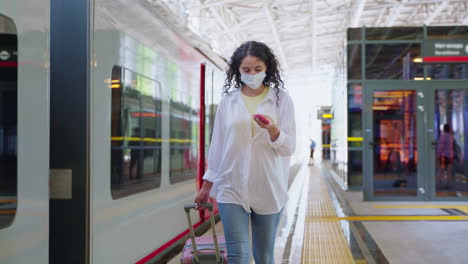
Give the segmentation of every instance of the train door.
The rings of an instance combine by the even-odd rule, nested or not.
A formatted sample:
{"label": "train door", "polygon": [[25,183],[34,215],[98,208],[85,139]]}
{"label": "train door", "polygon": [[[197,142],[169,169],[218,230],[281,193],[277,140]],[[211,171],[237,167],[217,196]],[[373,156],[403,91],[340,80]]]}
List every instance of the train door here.
{"label": "train door", "polygon": [[0,0],[0,158],[0,263],[4,264],[13,263],[48,263],[49,193],[49,87],[48,83],[49,77],[48,43],[49,37],[49,1],[35,0],[20,0],[14,1]]}
{"label": "train door", "polygon": [[363,87],[364,93],[364,118],[363,122],[364,140],[364,200],[420,200],[425,199],[427,190],[427,182],[422,173],[425,162],[421,162],[421,155],[425,147],[421,136],[425,125],[424,112],[424,96],[422,88],[419,83],[412,81],[386,82],[366,82]]}
{"label": "train door", "polygon": [[467,136],[468,122],[468,87],[466,83],[458,81],[409,81],[381,82],[366,82],[364,86],[365,105],[364,114],[364,199],[372,200],[465,200],[468,193],[468,165],[465,161],[464,151],[468,150]]}

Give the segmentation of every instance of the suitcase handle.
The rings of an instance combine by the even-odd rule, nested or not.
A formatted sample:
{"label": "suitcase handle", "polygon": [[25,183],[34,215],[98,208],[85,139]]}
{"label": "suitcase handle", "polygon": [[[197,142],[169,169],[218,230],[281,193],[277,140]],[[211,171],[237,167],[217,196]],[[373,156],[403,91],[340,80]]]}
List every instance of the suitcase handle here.
{"label": "suitcase handle", "polygon": [[[198,205],[196,204],[187,204],[183,206],[186,213],[188,225],[189,225],[189,231],[193,249],[194,257],[196,262],[199,263],[199,257],[195,239],[195,234],[194,232],[190,214],[190,209],[195,209]],[[200,204],[199,207],[203,207],[208,209],[210,213],[210,222],[213,235],[215,250],[216,257],[216,261],[217,263],[221,263],[220,251],[219,250],[218,242],[215,229],[215,223],[213,211],[213,204],[210,203]]]}
{"label": "suitcase handle", "polygon": [[[208,248],[209,247],[205,248],[200,248],[198,249],[198,253],[203,254],[203,251],[207,251],[211,250],[213,251],[216,249],[212,248]],[[220,249],[220,253],[224,253],[225,251],[224,249]],[[193,249],[191,252],[194,253]]]}

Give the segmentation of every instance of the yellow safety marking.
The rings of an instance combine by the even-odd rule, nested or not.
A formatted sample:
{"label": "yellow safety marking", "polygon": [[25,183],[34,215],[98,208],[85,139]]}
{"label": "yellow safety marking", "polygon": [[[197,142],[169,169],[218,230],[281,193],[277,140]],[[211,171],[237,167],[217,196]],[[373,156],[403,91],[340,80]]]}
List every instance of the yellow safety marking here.
{"label": "yellow safety marking", "polygon": [[383,215],[381,216],[359,216],[337,217],[311,217],[306,219],[306,221],[313,222],[329,222],[342,220],[353,221],[468,221],[468,216],[395,216]]}
{"label": "yellow safety marking", "polygon": [[348,141],[356,142],[360,142],[363,141],[363,138],[361,137],[348,137]]}
{"label": "yellow safety marking", "polygon": [[17,201],[17,199],[0,199],[0,203],[13,203]]}
{"label": "yellow safety marking", "polygon": [[361,260],[355,260],[355,263],[358,264],[365,264],[368,262],[364,259],[359,259]]}
{"label": "yellow safety marking", "polygon": [[161,143],[161,142],[180,143],[188,143],[197,142],[191,139],[172,139],[166,140],[159,138],[158,139],[154,138],[150,138],[130,137],[111,137],[111,140],[114,141],[135,141],[154,142]]}
{"label": "yellow safety marking", "polygon": [[0,215],[11,215],[16,213],[16,210],[0,210]]}
{"label": "yellow safety marking", "polygon": [[441,208],[445,209],[456,208],[468,208],[468,205],[452,205],[448,204],[444,205],[440,204],[432,204],[428,205],[424,204],[416,205],[410,205],[404,204],[406,205],[373,205],[374,208]]}
{"label": "yellow safety marking", "polygon": [[326,185],[321,175],[317,173],[310,179],[308,199],[307,219],[331,219],[331,221],[306,221],[304,229],[304,241],[302,250],[301,263],[304,264],[311,263],[332,264],[341,263],[339,264],[355,263],[349,246],[342,230]]}
{"label": "yellow safety marking", "polygon": [[332,146],[329,144],[323,144],[322,147],[329,148]]}
{"label": "yellow safety marking", "polygon": [[441,204],[437,204],[423,205],[424,204],[416,205],[409,205],[405,204],[407,205],[373,205],[374,208],[396,208],[400,209],[405,208],[422,208],[441,209],[457,209],[466,213],[468,213],[468,205],[458,205],[460,204],[454,205],[447,204],[443,205]]}

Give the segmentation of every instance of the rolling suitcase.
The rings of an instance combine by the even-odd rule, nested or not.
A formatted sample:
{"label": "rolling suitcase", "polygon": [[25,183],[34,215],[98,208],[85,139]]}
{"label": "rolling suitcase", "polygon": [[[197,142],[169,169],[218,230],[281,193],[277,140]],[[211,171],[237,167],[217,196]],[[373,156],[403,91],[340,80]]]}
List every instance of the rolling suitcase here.
{"label": "rolling suitcase", "polygon": [[204,236],[206,237],[195,237],[195,236],[189,211],[195,208],[195,204],[189,204],[184,206],[190,231],[190,239],[187,239],[185,246],[184,246],[181,258],[181,264],[227,264],[227,251],[224,236],[216,237],[215,223],[212,204],[203,204],[202,207],[207,208],[210,213],[210,220],[213,237]]}

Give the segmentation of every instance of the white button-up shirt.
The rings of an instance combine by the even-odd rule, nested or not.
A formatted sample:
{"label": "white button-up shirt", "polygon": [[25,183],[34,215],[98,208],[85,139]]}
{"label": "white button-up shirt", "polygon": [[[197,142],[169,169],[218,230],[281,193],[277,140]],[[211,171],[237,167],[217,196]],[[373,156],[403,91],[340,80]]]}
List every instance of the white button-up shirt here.
{"label": "white button-up shirt", "polygon": [[274,214],[280,212],[287,200],[288,181],[290,161],[290,156],[294,153],[296,142],[295,114],[293,102],[287,92],[280,90],[279,95],[279,101],[277,106],[276,89],[270,88],[268,93],[258,107],[257,113],[270,116],[279,128],[281,135],[272,143],[268,132],[255,123],[255,133],[252,137],[251,128],[251,121],[252,117],[249,113],[242,98],[240,90],[224,95],[218,107],[215,119],[214,128],[208,158],[208,169],[204,174],[203,179],[214,183],[209,195],[222,203],[232,203],[241,205],[248,212],[252,210],[258,214]]}

